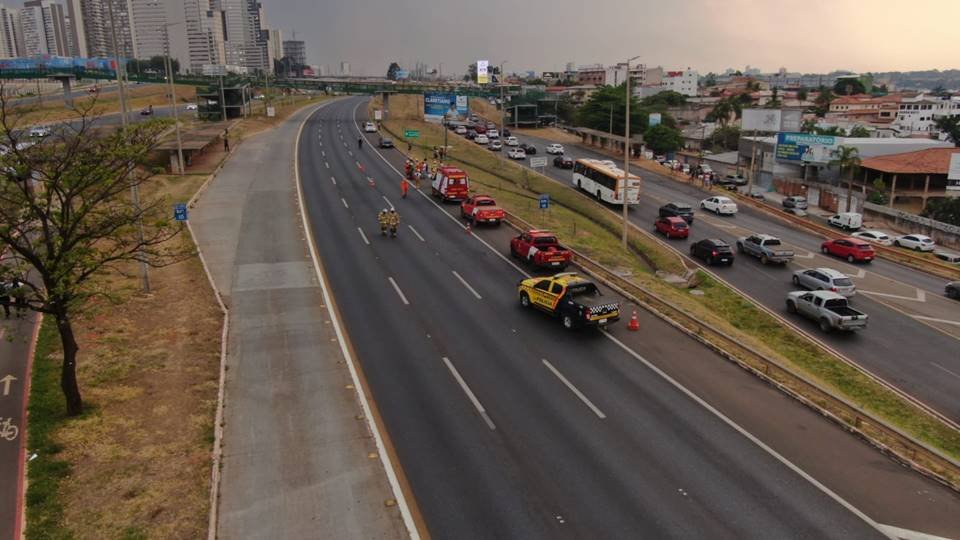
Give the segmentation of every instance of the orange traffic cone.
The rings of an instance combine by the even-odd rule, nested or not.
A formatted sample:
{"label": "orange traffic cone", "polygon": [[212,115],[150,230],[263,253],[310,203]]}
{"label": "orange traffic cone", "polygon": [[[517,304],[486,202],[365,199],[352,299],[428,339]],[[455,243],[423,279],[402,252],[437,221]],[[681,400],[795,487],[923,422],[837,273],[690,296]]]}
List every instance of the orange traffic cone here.
{"label": "orange traffic cone", "polygon": [[628,330],[633,331],[638,331],[640,328],[636,309],[633,309],[632,315],[628,325]]}

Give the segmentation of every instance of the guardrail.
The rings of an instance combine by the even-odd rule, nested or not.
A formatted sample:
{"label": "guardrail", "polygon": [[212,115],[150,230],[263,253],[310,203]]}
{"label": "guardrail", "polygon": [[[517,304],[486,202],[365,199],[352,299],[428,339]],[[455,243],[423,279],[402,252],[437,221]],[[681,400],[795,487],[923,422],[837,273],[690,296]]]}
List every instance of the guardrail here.
{"label": "guardrail", "polygon": [[[649,290],[619,275],[577,250],[571,249],[574,255],[573,262],[585,272],[642,308],[667,322],[722,356],[769,383],[793,398],[831,420],[912,469],[933,479],[960,493],[960,462],[918,440],[825,388],[818,383],[744,344],[736,338],[705,324],[695,316],[673,305]],[[518,230],[534,228],[532,224],[513,214],[507,212],[507,224]]]}

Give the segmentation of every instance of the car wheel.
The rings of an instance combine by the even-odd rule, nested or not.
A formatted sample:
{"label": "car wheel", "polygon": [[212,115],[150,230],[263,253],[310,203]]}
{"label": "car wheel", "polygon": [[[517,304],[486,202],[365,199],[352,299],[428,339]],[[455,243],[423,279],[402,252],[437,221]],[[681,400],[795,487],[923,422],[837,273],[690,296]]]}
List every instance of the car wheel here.
{"label": "car wheel", "polygon": [[902,247],[899,241],[900,240],[895,240],[897,241],[894,241],[893,245],[897,247]]}
{"label": "car wheel", "polygon": [[795,274],[792,278],[793,285],[799,287],[800,285],[799,279]]}
{"label": "car wheel", "polygon": [[699,205],[700,209],[704,209],[705,207],[706,206],[702,203]]}
{"label": "car wheel", "polygon": [[520,302],[521,306],[525,308],[529,308],[531,304],[528,294],[526,292],[522,292],[520,296]]}
{"label": "car wheel", "polygon": [[854,257],[852,255],[848,255],[847,258],[848,263],[854,263],[855,261]]}
{"label": "car wheel", "polygon": [[712,256],[707,256],[705,261],[708,266],[712,266],[713,264],[713,260]]}
{"label": "car wheel", "polygon": [[696,247],[695,245],[691,245],[689,250],[690,254],[691,257],[696,256]]}
{"label": "car wheel", "polygon": [[828,319],[822,317],[819,321],[819,325],[821,330],[828,333],[831,332],[832,328]]}
{"label": "car wheel", "polygon": [[821,252],[826,255],[827,254],[829,254],[829,251],[827,247],[821,247]]}
{"label": "car wheel", "polygon": [[946,295],[947,297],[952,299],[956,299],[960,298],[960,289],[954,289],[952,288],[947,290]]}
{"label": "car wheel", "polygon": [[921,248],[918,246],[917,245],[914,249],[914,251],[919,252],[921,251]]}
{"label": "car wheel", "polygon": [[602,202],[601,194],[600,190],[598,190],[595,195],[595,197],[598,202]]}
{"label": "car wheel", "polygon": [[573,319],[570,315],[564,315],[562,319],[563,326],[567,329],[569,330],[574,328],[574,324]]}
{"label": "car wheel", "polygon": [[744,249],[742,244],[738,242],[737,245],[737,249],[738,253],[744,253]]}
{"label": "car wheel", "polygon": [[766,254],[765,254],[761,256],[760,262],[764,265],[765,265],[769,264],[769,260]]}
{"label": "car wheel", "polygon": [[797,313],[797,308],[795,303],[791,301],[787,301],[787,311],[791,313]]}

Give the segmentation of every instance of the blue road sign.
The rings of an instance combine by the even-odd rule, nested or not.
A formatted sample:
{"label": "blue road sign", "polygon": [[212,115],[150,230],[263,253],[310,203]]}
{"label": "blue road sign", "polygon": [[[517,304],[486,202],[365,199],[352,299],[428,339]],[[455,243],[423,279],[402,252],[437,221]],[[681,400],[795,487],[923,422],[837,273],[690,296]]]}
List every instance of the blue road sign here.
{"label": "blue road sign", "polygon": [[549,194],[542,194],[539,199],[539,208],[542,209],[548,209],[549,207],[550,202],[550,198]]}
{"label": "blue road sign", "polygon": [[174,205],[174,216],[175,220],[180,221],[186,221],[188,218],[187,204],[183,203],[178,203]]}

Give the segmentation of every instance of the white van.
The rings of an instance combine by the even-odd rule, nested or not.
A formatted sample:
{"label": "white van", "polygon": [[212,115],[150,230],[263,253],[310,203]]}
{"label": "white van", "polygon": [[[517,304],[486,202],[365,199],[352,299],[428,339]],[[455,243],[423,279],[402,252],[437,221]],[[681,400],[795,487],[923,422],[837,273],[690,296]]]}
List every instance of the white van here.
{"label": "white van", "polygon": [[856,230],[861,229],[863,222],[861,213],[845,212],[834,215],[828,219],[828,224],[832,226],[840,228],[844,230]]}

